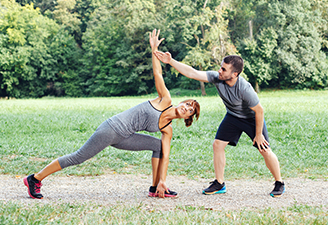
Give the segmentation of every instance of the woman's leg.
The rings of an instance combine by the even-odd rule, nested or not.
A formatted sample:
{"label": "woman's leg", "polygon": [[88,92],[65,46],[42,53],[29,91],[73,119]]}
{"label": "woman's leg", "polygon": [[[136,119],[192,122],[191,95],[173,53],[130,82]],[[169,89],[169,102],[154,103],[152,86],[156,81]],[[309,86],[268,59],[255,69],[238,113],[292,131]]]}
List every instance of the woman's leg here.
{"label": "woman's leg", "polygon": [[35,174],[30,175],[24,178],[24,183],[28,188],[28,192],[31,197],[40,199],[44,197],[40,193],[40,189],[42,185],[40,181],[41,181],[46,177],[66,167],[79,164],[90,158],[94,156],[108,146],[116,142],[114,141],[120,141],[124,138],[116,134],[111,128],[106,121],[99,126],[95,132],[81,148],[77,151],[71,154],[66,155],[57,159],[53,161],[44,168],[39,172]]}
{"label": "woman's leg", "polygon": [[152,182],[152,186],[157,186],[157,185],[159,181],[159,166],[160,160],[161,159],[152,157],[152,175],[153,177]]}
{"label": "woman's leg", "polygon": [[161,158],[161,140],[152,136],[144,134],[136,133],[135,133],[128,137],[123,140],[122,140],[116,144],[111,145],[116,148],[121,149],[133,151],[139,151],[148,150],[153,151],[153,153],[152,157],[157,158]]}
{"label": "woman's leg", "polygon": [[[130,150],[134,151],[149,150],[153,151],[152,160],[152,170],[153,180],[152,185],[149,190],[149,196],[152,197],[157,197],[156,191],[157,185],[159,181],[159,168],[160,166],[162,153],[161,140],[157,138],[153,137],[149,135],[135,133],[135,134],[131,135],[129,138],[125,139],[119,143],[111,146],[121,149]],[[178,194],[176,192],[169,190],[169,192],[165,193],[165,197],[177,197]]]}
{"label": "woman's leg", "polygon": [[128,138],[121,141],[120,143],[112,145],[112,146],[116,148],[134,151],[150,150],[153,151],[152,159],[151,164],[152,162],[152,173],[153,177],[152,186],[157,186],[157,185],[159,181],[159,171],[158,171],[161,155],[161,140],[152,136],[143,134],[142,134],[137,133],[133,134]]}
{"label": "woman's leg", "polygon": [[108,146],[113,145],[125,139],[119,135],[108,125],[107,120],[100,125],[94,133],[81,148],[77,151],[67,155],[58,158],[58,161],[62,169],[71,166],[80,164],[89,159],[93,157]]}
{"label": "woman's leg", "polygon": [[38,180],[41,181],[46,177],[51,174],[56,172],[62,169],[59,163],[58,159],[56,159],[53,161],[45,167],[39,172],[35,174],[34,173],[34,177]]}

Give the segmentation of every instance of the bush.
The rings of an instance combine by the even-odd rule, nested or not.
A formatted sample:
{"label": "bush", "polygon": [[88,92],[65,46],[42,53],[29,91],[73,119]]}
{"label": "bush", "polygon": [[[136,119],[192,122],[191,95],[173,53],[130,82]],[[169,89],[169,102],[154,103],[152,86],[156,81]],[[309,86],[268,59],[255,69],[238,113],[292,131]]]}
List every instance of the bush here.
{"label": "bush", "polygon": [[41,15],[38,9],[34,9],[32,5],[21,6],[11,1],[0,1],[3,6],[0,10],[0,84],[1,94],[6,96],[17,97],[41,97],[45,95],[52,94],[60,95],[64,93],[55,89],[55,82],[62,82],[62,72],[78,66],[76,60],[79,51],[74,39],[57,24],[52,20]]}

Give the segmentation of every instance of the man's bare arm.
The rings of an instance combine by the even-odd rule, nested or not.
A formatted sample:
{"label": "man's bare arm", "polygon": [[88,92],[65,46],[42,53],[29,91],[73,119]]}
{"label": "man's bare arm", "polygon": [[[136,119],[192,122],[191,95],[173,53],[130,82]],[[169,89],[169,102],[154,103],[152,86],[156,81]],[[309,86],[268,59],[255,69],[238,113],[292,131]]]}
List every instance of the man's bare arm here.
{"label": "man's bare arm", "polygon": [[201,71],[197,70],[190,66],[177,61],[170,56],[172,55],[168,52],[165,53],[160,51],[155,51],[155,53],[154,53],[157,58],[164,63],[169,64],[173,67],[180,73],[185,76],[191,79],[193,79],[204,82],[208,82],[207,76],[205,71]]}

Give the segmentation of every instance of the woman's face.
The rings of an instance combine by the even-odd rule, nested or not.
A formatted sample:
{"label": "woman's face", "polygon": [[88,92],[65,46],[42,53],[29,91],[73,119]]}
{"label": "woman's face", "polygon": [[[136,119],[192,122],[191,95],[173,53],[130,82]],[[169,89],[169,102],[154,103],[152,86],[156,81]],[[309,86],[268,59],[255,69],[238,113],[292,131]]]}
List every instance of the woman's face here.
{"label": "woman's face", "polygon": [[187,119],[195,113],[195,108],[194,104],[192,100],[185,102],[178,103],[180,104],[178,105],[176,110],[178,115],[180,115],[181,118]]}

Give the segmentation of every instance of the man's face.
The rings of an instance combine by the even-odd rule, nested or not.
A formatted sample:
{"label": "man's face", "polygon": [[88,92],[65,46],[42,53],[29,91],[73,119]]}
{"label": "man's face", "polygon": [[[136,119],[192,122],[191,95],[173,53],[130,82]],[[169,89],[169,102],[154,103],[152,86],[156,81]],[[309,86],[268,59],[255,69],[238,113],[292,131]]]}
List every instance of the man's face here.
{"label": "man's face", "polygon": [[223,62],[221,63],[221,67],[218,72],[219,72],[219,80],[226,81],[228,81],[234,78],[235,77],[234,73],[236,72],[233,72],[233,68],[231,64],[227,64]]}

